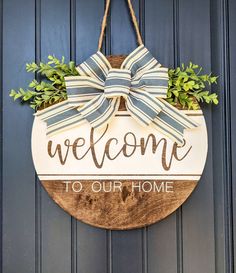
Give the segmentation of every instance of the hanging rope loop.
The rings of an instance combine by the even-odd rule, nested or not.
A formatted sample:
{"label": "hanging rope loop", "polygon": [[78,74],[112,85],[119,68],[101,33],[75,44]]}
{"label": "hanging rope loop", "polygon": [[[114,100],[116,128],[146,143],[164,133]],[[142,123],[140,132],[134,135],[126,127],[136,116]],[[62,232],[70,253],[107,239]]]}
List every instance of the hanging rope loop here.
{"label": "hanging rope loop", "polygon": [[[105,30],[107,24],[107,20],[110,7],[111,0],[107,0],[104,14],[101,27],[101,32],[99,38],[98,47],[98,51],[101,51],[103,41]],[[137,37],[137,41],[139,45],[141,45],[143,44],[142,39],[139,28],[136,16],[132,5],[131,0],[127,0],[128,5],[132,21],[134,25],[135,30]]]}

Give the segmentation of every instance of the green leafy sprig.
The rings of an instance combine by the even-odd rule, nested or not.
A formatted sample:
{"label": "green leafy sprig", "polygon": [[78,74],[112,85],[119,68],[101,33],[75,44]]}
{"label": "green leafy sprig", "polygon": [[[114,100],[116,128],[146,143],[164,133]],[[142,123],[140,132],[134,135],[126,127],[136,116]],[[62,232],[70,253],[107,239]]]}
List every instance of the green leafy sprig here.
{"label": "green leafy sprig", "polygon": [[217,83],[217,77],[210,74],[203,74],[201,73],[203,69],[197,65],[190,62],[190,63],[187,67],[183,64],[175,69],[169,69],[169,83],[167,95],[167,101],[171,104],[177,107],[196,110],[200,108],[199,103],[203,102],[208,103],[218,104],[218,98],[217,94],[208,92],[206,88],[210,88],[211,85]]}
{"label": "green leafy sprig", "polygon": [[64,77],[66,76],[79,75],[75,67],[75,63],[71,61],[67,65],[65,62],[64,57],[60,60],[54,56],[50,55],[48,57],[48,62],[46,63],[41,62],[39,65],[34,62],[26,64],[26,71],[39,74],[42,80],[40,82],[35,79],[30,83],[27,90],[21,88],[17,91],[11,89],[10,95],[14,100],[19,99],[23,102],[28,102],[32,108],[36,110],[45,108],[51,105],[56,103],[67,99],[66,89]]}
{"label": "green leafy sprig", "polygon": [[[22,103],[26,102],[29,103],[32,108],[36,110],[45,108],[56,103],[67,99],[66,87],[64,77],[67,76],[74,76],[78,75],[74,62],[65,63],[64,57],[60,60],[55,57],[56,56],[49,55],[46,63],[41,62],[39,65],[34,62],[26,64],[26,72],[38,73],[41,81],[34,79],[29,85],[27,90],[21,88],[17,91],[11,90],[10,95],[15,100],[20,99]],[[167,95],[167,101],[174,106],[185,109],[199,109],[199,103],[203,102],[208,103],[218,104],[218,96],[214,93],[210,93],[207,89],[213,84],[217,82],[217,77],[210,74],[202,74],[202,67],[191,63],[187,67],[183,64],[175,69],[169,69],[169,83]]]}

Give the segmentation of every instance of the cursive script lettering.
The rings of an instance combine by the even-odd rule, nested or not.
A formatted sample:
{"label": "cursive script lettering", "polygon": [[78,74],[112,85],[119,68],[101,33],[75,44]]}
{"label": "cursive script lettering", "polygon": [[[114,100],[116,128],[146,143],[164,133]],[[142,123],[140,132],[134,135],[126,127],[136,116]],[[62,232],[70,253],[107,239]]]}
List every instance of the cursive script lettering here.
{"label": "cursive script lettering", "polygon": [[[150,147],[153,154],[161,153],[161,163],[164,170],[168,171],[171,167],[173,160],[180,161],[184,160],[189,153],[192,147],[189,147],[187,151],[181,153],[181,157],[177,151],[183,149],[186,144],[186,141],[182,147],[180,147],[176,144],[170,144],[165,138],[157,139],[154,134],[149,134],[146,138],[142,137],[138,139],[133,132],[128,132],[124,134],[122,141],[114,137],[107,139],[104,144],[105,136],[108,130],[108,125],[101,135],[95,140],[95,131],[91,127],[90,136],[88,139],[81,137],[76,138],[74,141],[67,139],[64,140],[63,145],[59,144],[54,144],[52,140],[48,141],[48,155],[52,158],[57,156],[61,165],[65,165],[70,152],[76,160],[81,160],[90,154],[92,157],[93,162],[97,168],[102,168],[106,159],[112,161],[121,156],[128,158],[133,156],[136,152],[143,156],[148,153],[147,152],[148,147]],[[98,145],[102,145],[102,140],[105,149],[97,151]],[[167,155],[167,151],[170,151],[170,156]],[[167,146],[171,145],[171,147]]]}

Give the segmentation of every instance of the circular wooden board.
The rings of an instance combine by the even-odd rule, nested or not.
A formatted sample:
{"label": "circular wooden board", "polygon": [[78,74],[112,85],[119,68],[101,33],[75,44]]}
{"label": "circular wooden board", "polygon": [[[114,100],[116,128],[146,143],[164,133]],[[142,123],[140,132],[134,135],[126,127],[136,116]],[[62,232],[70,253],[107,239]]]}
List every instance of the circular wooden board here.
{"label": "circular wooden board", "polygon": [[[115,136],[120,144],[124,138],[124,134],[130,131],[134,135],[138,144],[142,137],[146,142],[148,135],[153,134],[159,144],[156,150],[151,147],[153,143],[148,142],[144,155],[140,155],[140,146],[137,147],[133,155],[129,157],[119,156],[114,160],[110,160],[106,157],[100,167],[96,166],[90,147],[91,143],[91,134],[90,125],[86,124],[49,138],[46,137],[46,125],[36,117],[34,123],[32,133],[32,153],[36,170],[43,186],[50,196],[58,205],[75,218],[88,224],[101,228],[122,230],[143,227],[154,223],[164,218],[176,210],[189,196],[196,186],[201,176],[205,163],[207,152],[207,132],[204,118],[201,111],[188,111],[186,113],[202,125],[195,130],[186,130],[185,135],[186,144],[182,147],[177,148],[173,142],[154,130],[149,129],[146,131],[128,116],[128,112],[120,111],[106,132],[94,132],[94,142],[100,139],[94,147],[97,161],[101,163],[101,156],[107,148],[107,141]],[[77,141],[77,147],[73,142],[79,138],[84,138],[87,146]],[[115,154],[118,147],[110,145],[110,154]],[[66,162],[61,162],[58,155],[57,145],[60,146],[62,159]],[[77,160],[75,156],[86,154],[83,159]],[[94,190],[93,185],[101,186],[100,191]],[[114,185],[123,185],[115,188]]]}

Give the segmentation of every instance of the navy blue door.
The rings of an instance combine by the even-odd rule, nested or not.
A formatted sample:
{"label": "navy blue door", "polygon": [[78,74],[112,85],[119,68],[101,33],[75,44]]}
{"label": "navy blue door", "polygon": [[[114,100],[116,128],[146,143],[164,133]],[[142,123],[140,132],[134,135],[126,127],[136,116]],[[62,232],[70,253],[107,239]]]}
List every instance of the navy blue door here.
{"label": "navy blue door", "polygon": [[[236,197],[235,172],[236,155],[236,93],[233,87],[236,86],[236,0],[133,0],[146,46],[160,62],[166,66],[172,67],[184,62],[192,61],[221,76],[215,90],[220,95],[220,103],[216,108],[204,107],[209,136],[209,150],[207,162],[201,182],[188,201],[176,212],[164,220],[147,228],[129,231],[108,231],[91,227],[72,218],[56,205],[43,190],[37,180],[32,162],[30,142],[33,117],[31,110],[13,102],[8,96],[10,88],[25,87],[34,76],[26,73],[24,67],[27,62],[45,60],[50,53],[80,62],[96,51],[101,20],[105,4],[103,0],[1,0],[0,32],[1,46],[0,59],[1,113],[1,208],[1,235],[2,255],[1,264],[3,273],[144,273],[215,273],[233,273],[236,228],[235,221]],[[104,52],[108,54],[127,54],[135,48],[136,43],[125,0],[112,0],[110,23],[106,33]]]}

